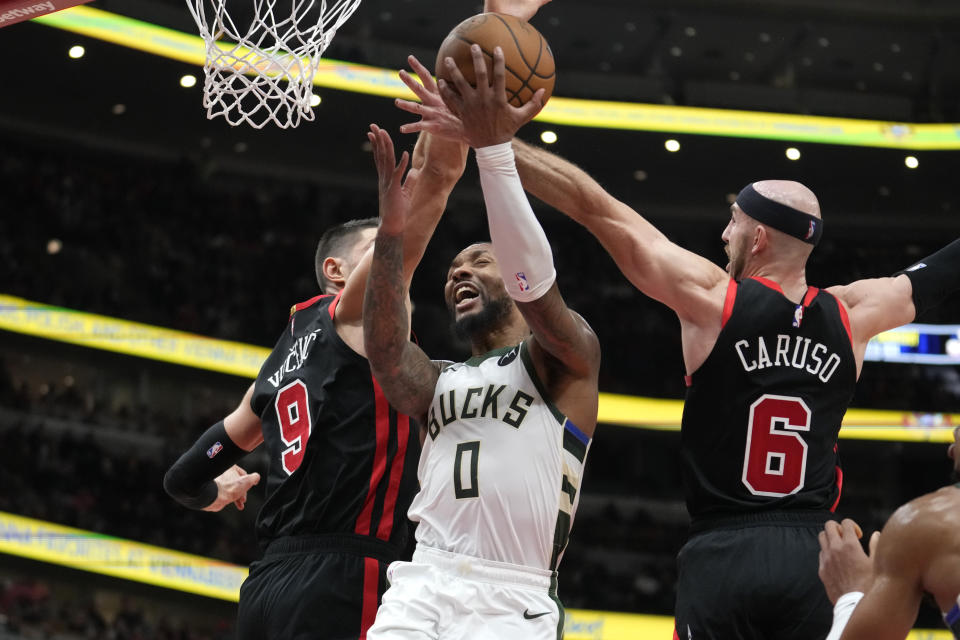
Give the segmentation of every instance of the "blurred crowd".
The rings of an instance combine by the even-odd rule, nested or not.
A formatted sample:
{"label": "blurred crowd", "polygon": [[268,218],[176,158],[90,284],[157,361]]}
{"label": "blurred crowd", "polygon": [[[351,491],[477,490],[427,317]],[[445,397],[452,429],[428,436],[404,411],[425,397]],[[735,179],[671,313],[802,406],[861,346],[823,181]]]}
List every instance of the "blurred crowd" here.
{"label": "blurred crowd", "polygon": [[178,615],[161,614],[156,605],[145,598],[128,597],[110,589],[87,589],[80,585],[62,580],[47,580],[16,573],[6,576],[0,570],[0,640],[227,640],[232,637],[233,619],[227,615],[211,621],[210,616],[197,616],[181,609]]}

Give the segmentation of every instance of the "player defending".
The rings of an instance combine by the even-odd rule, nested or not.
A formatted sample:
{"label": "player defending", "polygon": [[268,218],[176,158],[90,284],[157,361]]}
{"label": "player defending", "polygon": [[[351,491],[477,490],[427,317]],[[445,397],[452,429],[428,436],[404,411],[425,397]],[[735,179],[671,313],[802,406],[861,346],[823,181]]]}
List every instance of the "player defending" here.
{"label": "player defending", "polygon": [[[526,198],[515,169],[510,141],[514,130],[538,111],[537,103],[515,110],[504,101],[502,52],[498,56],[493,88],[481,59],[476,54],[478,90],[464,85],[465,138],[476,150],[492,242],[469,245],[453,259],[443,293],[458,332],[470,339],[473,358],[458,364],[433,362],[408,339],[408,319],[403,303],[408,291],[401,273],[401,255],[412,207],[396,175],[381,193],[382,224],[378,232],[364,310],[365,342],[371,365],[388,398],[403,412],[423,418],[427,433],[418,474],[421,486],[408,514],[419,523],[413,561],[394,563],[388,571],[390,584],[368,639],[557,639],[563,631],[563,610],[556,593],[556,570],[566,546],[579,495],[583,466],[596,423],[600,356],[597,338],[585,321],[566,306],[557,287],[550,246]],[[492,115],[502,115],[508,122],[493,121]]]}
{"label": "player defending", "polygon": [[[816,537],[840,499],[841,477],[836,448],[837,435],[860,372],[867,343],[874,335],[908,322],[960,286],[960,240],[900,274],[822,290],[806,284],[805,263],[824,230],[817,198],[808,188],[798,182],[771,180],[752,183],[740,192],[722,236],[729,259],[726,270],[674,244],[627,205],[615,199],[583,171],[555,155],[515,140],[517,166],[526,190],[584,225],[600,240],[629,280],[641,291],[667,305],[679,315],[688,390],[682,422],[681,452],[687,504],[692,520],[691,538],[680,553],[676,627],[679,638],[771,638],[807,640],[826,636],[832,620],[831,607],[814,569],[819,547]],[[441,82],[442,104],[425,87],[411,86],[422,103],[396,102],[402,108],[422,117],[420,121],[401,126],[403,132],[427,131],[458,139],[466,125],[458,115],[456,94]],[[451,77],[460,75],[450,61]]]}
{"label": "player defending", "polygon": [[[923,594],[930,593],[936,601],[953,636],[960,640],[960,528],[960,483],[917,498],[900,508],[890,517],[881,534],[872,535],[870,557],[865,554],[859,540],[859,527],[849,519],[840,524],[830,520],[820,535],[820,574],[830,600],[836,603],[834,621],[828,640],[904,640],[914,624]],[[947,454],[953,459],[955,474],[960,474],[960,428],[956,428]]]}
{"label": "player defending", "polygon": [[[293,307],[288,322],[275,347],[237,409],[206,432],[168,471],[163,484],[170,495],[189,508],[217,511],[232,503],[242,510],[248,489],[259,481],[259,474],[247,474],[234,463],[265,441],[269,454],[266,500],[257,518],[257,537],[265,552],[241,587],[238,617],[238,638],[252,640],[357,640],[371,627],[385,585],[386,566],[401,556],[408,536],[406,510],[416,490],[417,434],[408,417],[387,403],[364,355],[361,310],[377,224],[376,218],[352,221],[327,230],[318,247],[315,267],[323,294]],[[420,137],[407,183],[413,191],[415,225],[423,234],[406,233],[400,279],[408,282],[465,163],[465,146]],[[395,158],[381,153],[374,157],[381,177]],[[372,126],[372,138],[388,136]]]}

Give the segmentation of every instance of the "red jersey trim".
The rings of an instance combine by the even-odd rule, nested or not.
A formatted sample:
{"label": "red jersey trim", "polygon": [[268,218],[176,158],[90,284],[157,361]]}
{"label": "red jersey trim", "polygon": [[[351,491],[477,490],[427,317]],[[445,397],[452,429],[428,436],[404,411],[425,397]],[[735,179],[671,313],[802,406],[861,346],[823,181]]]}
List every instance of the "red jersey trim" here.
{"label": "red jersey trim", "polygon": [[835,512],[836,508],[837,508],[841,498],[842,493],[843,481],[843,473],[842,469],[838,466],[836,466],[837,481],[838,495],[836,500],[833,505],[830,509],[831,512]]}
{"label": "red jersey trim", "polygon": [[852,331],[847,311],[842,302],[834,296],[838,308],[842,323],[845,329],[852,347],[853,344],[852,335]]}
{"label": "red jersey trim", "polygon": [[361,611],[361,624],[359,640],[366,640],[368,631],[374,623],[378,607],[379,583],[379,568],[377,559],[366,557],[364,560],[364,572]]}
{"label": "red jersey trim", "polygon": [[732,313],[738,287],[736,280],[730,279],[727,289],[725,299],[721,321],[721,328],[724,328]]}
{"label": "red jersey trim", "polygon": [[389,483],[384,500],[383,510],[377,532],[377,537],[385,541],[389,541],[392,530],[397,498],[404,468],[409,434],[409,416],[397,413],[397,448],[392,461],[389,474]]}
{"label": "red jersey trim", "polygon": [[331,320],[335,320],[335,312],[343,293],[343,290],[340,290],[335,296],[334,300],[330,304],[328,308]]}
{"label": "red jersey trim", "polygon": [[375,402],[375,421],[376,437],[375,452],[367,495],[355,525],[355,533],[362,535],[372,535],[371,528],[372,515],[378,486],[386,471],[387,448],[389,436],[389,405],[378,383],[371,375],[374,390]]}
{"label": "red jersey trim", "polygon": [[298,311],[302,310],[311,306],[315,304],[319,301],[324,298],[329,297],[329,294],[322,294],[302,302],[292,305],[290,312],[290,317]]}

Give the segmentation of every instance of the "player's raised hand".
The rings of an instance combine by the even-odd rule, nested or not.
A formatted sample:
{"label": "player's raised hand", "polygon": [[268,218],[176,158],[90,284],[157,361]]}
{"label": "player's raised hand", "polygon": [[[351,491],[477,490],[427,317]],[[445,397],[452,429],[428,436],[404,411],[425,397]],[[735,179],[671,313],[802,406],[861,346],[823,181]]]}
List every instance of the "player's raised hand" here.
{"label": "player's raised hand", "polygon": [[399,75],[404,84],[418,97],[419,102],[398,99],[394,102],[398,108],[421,117],[419,121],[405,124],[400,127],[401,133],[427,132],[437,136],[463,142],[463,130],[462,123],[449,109],[442,100],[436,83],[430,72],[416,57],[411,55],[407,61],[419,79],[419,83],[407,70],[400,70]]}
{"label": "player's raised hand", "polygon": [[484,12],[494,12],[512,15],[525,21],[529,21],[537,12],[540,7],[551,1],[549,0],[485,0],[484,7]]}
{"label": "player's raised hand", "polygon": [[869,557],[864,551],[860,541],[862,534],[860,527],[852,519],[845,519],[839,524],[835,521],[828,521],[818,537],[821,550],[819,556],[819,576],[825,587],[830,601],[835,603],[841,595],[854,591],[865,592],[869,586],[873,575],[873,560],[880,535],[878,531],[873,533],[869,544],[870,550]]}
{"label": "player's raised hand", "polygon": [[521,126],[533,118],[544,106],[544,89],[539,89],[527,103],[520,107],[514,107],[507,100],[505,88],[505,67],[503,50],[498,46],[494,48],[493,63],[493,76],[491,80],[480,46],[473,44],[471,50],[476,80],[476,89],[468,83],[452,58],[447,57],[444,61],[453,83],[452,87],[442,79],[438,84],[440,94],[448,108],[462,123],[465,140],[474,148],[490,146],[510,141]]}
{"label": "player's raised hand", "polygon": [[237,465],[233,465],[214,480],[218,490],[218,495],[214,502],[203,509],[206,511],[217,512],[233,502],[239,511],[244,509],[248,490],[260,482],[260,474],[255,472],[250,474]]}
{"label": "player's raised hand", "polygon": [[410,157],[407,151],[402,152],[400,162],[396,163],[393,141],[387,132],[372,123],[367,135],[371,143],[378,175],[378,183],[381,225],[380,230],[385,233],[398,234],[403,231],[410,209],[413,190],[420,173],[420,169],[412,169],[404,176]]}

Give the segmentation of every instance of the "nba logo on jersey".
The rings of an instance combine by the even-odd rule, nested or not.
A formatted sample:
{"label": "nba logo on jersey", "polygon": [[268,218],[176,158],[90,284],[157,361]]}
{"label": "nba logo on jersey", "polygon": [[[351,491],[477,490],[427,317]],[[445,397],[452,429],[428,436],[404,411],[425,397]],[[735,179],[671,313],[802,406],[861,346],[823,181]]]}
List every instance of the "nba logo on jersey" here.
{"label": "nba logo on jersey", "polygon": [[796,307],[792,324],[793,328],[800,328],[803,317],[803,313],[804,309],[802,303]]}
{"label": "nba logo on jersey", "polygon": [[218,441],[212,446],[208,449],[206,453],[207,457],[211,459],[217,455],[223,448],[223,445]]}
{"label": "nba logo on jersey", "polygon": [[523,272],[517,272],[515,275],[518,285],[520,291],[529,291],[529,286],[527,280]]}

